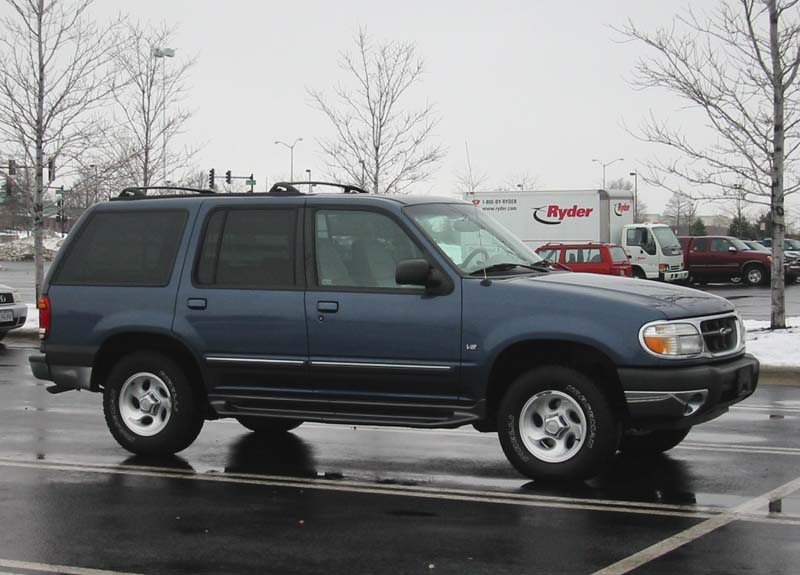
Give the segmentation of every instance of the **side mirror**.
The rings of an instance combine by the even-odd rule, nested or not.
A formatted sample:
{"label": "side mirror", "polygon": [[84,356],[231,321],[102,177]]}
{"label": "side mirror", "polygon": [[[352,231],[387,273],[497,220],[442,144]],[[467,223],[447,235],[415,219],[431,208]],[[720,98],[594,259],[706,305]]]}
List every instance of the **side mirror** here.
{"label": "side mirror", "polygon": [[436,290],[445,286],[445,279],[441,272],[431,266],[427,260],[421,259],[410,259],[399,262],[396,269],[395,280],[398,285],[412,285],[424,287],[429,290]]}
{"label": "side mirror", "polygon": [[736,247],[732,246],[729,246],[728,251],[731,253],[736,253],[738,251]]}

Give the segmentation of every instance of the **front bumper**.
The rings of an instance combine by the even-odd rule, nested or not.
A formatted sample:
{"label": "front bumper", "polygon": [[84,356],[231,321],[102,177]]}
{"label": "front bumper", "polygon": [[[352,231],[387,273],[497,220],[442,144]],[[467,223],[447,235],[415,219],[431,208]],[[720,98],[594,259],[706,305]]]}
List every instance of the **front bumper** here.
{"label": "front bumper", "polygon": [[34,377],[41,380],[54,382],[60,390],[82,389],[91,390],[91,380],[92,368],[81,366],[49,365],[44,354],[34,354],[29,357],[29,361]]}
{"label": "front bumper", "polygon": [[688,270],[682,270],[680,271],[667,271],[659,273],[659,278],[661,281],[670,282],[682,281],[688,279]]}
{"label": "front bumper", "polygon": [[619,368],[619,374],[633,428],[687,427],[712,419],[726,412],[728,407],[743,400],[753,393],[757,385],[760,365],[757,359],[751,355],[746,355],[723,363],[686,367],[632,368]]}

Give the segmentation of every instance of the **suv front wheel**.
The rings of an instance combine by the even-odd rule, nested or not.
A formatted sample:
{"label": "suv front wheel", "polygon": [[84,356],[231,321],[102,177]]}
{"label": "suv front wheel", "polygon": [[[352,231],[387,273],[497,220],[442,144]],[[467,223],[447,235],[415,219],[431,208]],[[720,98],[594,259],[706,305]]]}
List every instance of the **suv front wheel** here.
{"label": "suv front wheel", "polygon": [[104,388],[103,399],[105,419],[112,434],[119,444],[127,450],[139,455],[162,455],[173,454],[187,448],[198,435],[204,423],[204,417],[184,372],[176,362],[162,354],[148,351],[134,353],[124,357],[113,367]]}
{"label": "suv front wheel", "polygon": [[570,368],[552,365],[533,369],[520,376],[511,386],[502,400],[498,414],[498,432],[503,451],[515,468],[523,474],[534,479],[580,480],[596,475],[602,466],[613,457],[617,444],[618,426],[612,410],[605,396],[588,377]]}

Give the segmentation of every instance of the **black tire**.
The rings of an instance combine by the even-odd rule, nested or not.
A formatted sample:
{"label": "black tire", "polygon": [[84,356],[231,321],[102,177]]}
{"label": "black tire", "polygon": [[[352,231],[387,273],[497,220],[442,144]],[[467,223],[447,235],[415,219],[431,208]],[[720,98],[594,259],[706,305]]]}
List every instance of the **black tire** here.
{"label": "black tire", "polygon": [[8,332],[6,331],[2,331],[4,332],[0,332],[0,341],[2,341],[5,336],[6,336]]}
{"label": "black tire", "polygon": [[641,434],[625,434],[621,440],[620,451],[626,455],[649,455],[662,453],[668,451],[681,443],[691,430],[691,427],[680,429],[657,430]]}
{"label": "black tire", "polygon": [[632,272],[632,274],[633,278],[642,279],[647,279],[646,275],[641,268],[637,267],[633,267]]}
{"label": "black tire", "polygon": [[[618,441],[618,422],[605,395],[587,376],[567,367],[551,365],[532,369],[516,379],[503,397],[498,412],[498,432],[501,445],[506,457],[519,472],[533,479],[548,480],[582,480],[596,475],[615,453]],[[549,447],[545,444],[550,438],[535,442],[523,438],[520,426],[523,411],[530,402],[545,401],[550,393],[555,400],[567,396],[566,408],[580,408],[580,414],[572,413],[573,417],[583,415],[585,431],[581,440],[572,444],[573,454],[563,461],[547,461],[531,450],[530,446],[542,453]],[[529,424],[544,430],[544,421],[538,426],[535,413]],[[563,436],[568,443],[570,430]],[[548,402],[547,409],[553,408]]]}
{"label": "black tire", "polygon": [[766,281],[767,275],[765,270],[761,265],[755,264],[750,264],[744,268],[742,277],[747,286],[756,286],[763,285]]}
{"label": "black tire", "polygon": [[[160,353],[149,351],[141,351],[125,356],[113,367],[105,384],[103,395],[103,403],[106,422],[110,431],[118,443],[127,450],[138,455],[171,455],[188,447],[196,438],[202,428],[205,419],[202,407],[183,370],[174,360]],[[140,375],[146,381],[149,374],[169,395],[169,410],[164,406],[163,411],[169,415],[161,430],[152,435],[145,435],[133,428],[121,411],[120,396],[127,381],[133,381],[133,375]],[[155,415],[151,420],[159,418]]]}
{"label": "black tire", "polygon": [[237,418],[237,421],[246,428],[258,434],[274,434],[285,433],[300,426],[303,422],[302,420],[292,419],[241,416]]}

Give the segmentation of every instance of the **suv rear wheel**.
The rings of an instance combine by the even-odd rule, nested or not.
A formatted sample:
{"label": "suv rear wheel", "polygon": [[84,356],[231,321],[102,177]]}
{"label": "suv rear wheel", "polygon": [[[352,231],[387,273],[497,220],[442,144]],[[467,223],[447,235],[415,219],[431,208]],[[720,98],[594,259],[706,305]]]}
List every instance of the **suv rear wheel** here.
{"label": "suv rear wheel", "polygon": [[498,433],[504,453],[518,471],[533,479],[581,480],[597,474],[601,467],[612,458],[617,446],[617,421],[605,396],[588,377],[572,369],[560,366],[544,366],[527,371],[513,383],[502,400],[498,414]]}
{"label": "suv rear wheel", "polygon": [[204,415],[183,370],[175,361],[160,353],[147,351],[134,353],[123,357],[112,369],[104,387],[103,400],[105,418],[110,431],[120,445],[131,452],[142,455],[162,455],[173,454],[187,448],[198,435],[204,423]]}
{"label": "suv rear wheel", "polygon": [[303,422],[302,420],[277,418],[255,417],[242,416],[237,418],[237,421],[246,428],[258,434],[275,434],[287,432],[300,426]]}

